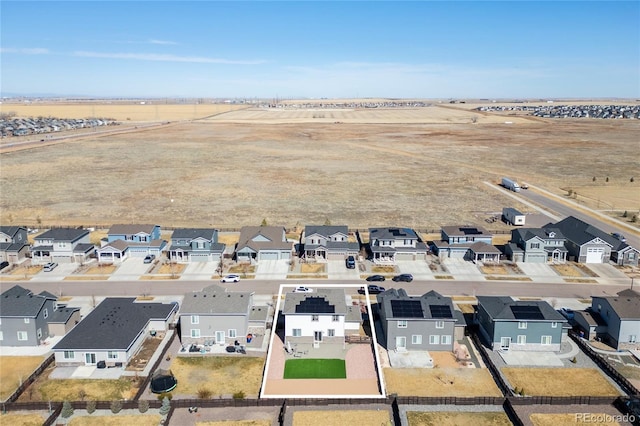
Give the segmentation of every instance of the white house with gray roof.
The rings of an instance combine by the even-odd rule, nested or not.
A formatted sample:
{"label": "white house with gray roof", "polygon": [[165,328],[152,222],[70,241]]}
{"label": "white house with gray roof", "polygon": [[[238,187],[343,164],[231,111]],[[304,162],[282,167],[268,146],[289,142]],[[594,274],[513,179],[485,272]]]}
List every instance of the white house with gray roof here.
{"label": "white house with gray roof", "polygon": [[250,262],[264,260],[275,260],[290,259],[293,247],[293,243],[287,240],[284,227],[274,226],[246,226],[241,228],[239,241],[236,247],[236,258],[238,262],[248,261]]}
{"label": "white house with gray roof", "polygon": [[390,227],[381,227],[377,228],[369,228],[369,245],[373,262],[378,263],[386,263],[393,264],[398,261],[425,260],[428,249],[426,245],[413,229],[408,228]]}
{"label": "white house with gray roof", "polygon": [[[217,285],[211,285],[198,292],[186,293],[181,306],[179,319],[182,344],[202,344],[208,341],[223,345],[232,344],[237,340],[244,339],[250,331],[249,328],[253,305],[253,292],[243,292],[229,291]],[[260,316],[256,312],[253,316],[254,321]]]}
{"label": "white house with gray roof", "polygon": [[6,261],[12,264],[20,263],[21,261],[25,259],[29,249],[27,237],[27,228],[16,226],[0,226],[0,262]]}
{"label": "white house with gray roof", "polygon": [[167,303],[159,303],[137,302],[135,297],[110,297],[104,299],[98,306],[83,319],[52,348],[57,366],[67,366],[94,365],[103,360],[109,367],[117,364],[126,365],[129,361],[139,350],[145,339],[149,338],[152,332],[166,332],[169,328],[169,324],[174,321],[178,306],[177,302]]}
{"label": "white house with gray roof", "polygon": [[168,251],[169,260],[179,263],[204,262],[216,262],[221,259],[226,246],[218,242],[218,231],[214,229],[184,228],[174,230],[171,239],[171,245]]}
{"label": "white house with gray roof", "polygon": [[348,256],[357,256],[360,249],[358,242],[349,242],[349,235],[347,226],[328,226],[309,225],[305,227],[302,253],[304,258],[318,261],[339,260],[344,260]]}
{"label": "white house with gray roof", "polygon": [[31,248],[32,263],[37,264],[42,264],[50,262],[64,263],[85,262],[95,251],[95,246],[90,243],[90,232],[84,229],[70,228],[57,228],[46,231],[34,238],[34,243]]}

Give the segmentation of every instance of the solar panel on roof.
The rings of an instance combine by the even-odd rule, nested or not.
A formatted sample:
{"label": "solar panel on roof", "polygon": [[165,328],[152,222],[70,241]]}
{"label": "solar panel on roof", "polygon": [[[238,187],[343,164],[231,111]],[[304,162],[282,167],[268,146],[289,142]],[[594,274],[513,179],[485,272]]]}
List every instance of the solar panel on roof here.
{"label": "solar panel on roof", "polygon": [[295,313],[307,313],[311,314],[322,313],[335,313],[335,306],[330,304],[325,298],[321,297],[307,297],[298,304],[295,308]]}
{"label": "solar panel on roof", "polygon": [[424,316],[421,303],[420,301],[410,300],[391,300],[391,306],[394,317],[413,318],[423,318]]}
{"label": "solar panel on roof", "polygon": [[544,319],[544,317],[540,310],[538,306],[530,306],[514,305],[510,307],[515,319],[532,320],[540,320]]}
{"label": "solar panel on roof", "polygon": [[452,314],[451,311],[450,306],[446,305],[429,305],[430,310],[432,318],[452,318]]}

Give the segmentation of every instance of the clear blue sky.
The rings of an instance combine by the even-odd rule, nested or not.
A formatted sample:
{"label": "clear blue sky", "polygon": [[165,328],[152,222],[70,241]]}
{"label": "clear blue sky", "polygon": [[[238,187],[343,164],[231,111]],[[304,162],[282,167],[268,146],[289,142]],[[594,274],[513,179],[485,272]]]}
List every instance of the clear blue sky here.
{"label": "clear blue sky", "polygon": [[130,1],[48,1],[38,2],[3,0],[0,5],[1,27],[1,94],[38,94],[125,97],[312,97],[399,97],[404,98],[493,97],[640,97],[640,2],[636,1],[468,1],[371,2],[367,1],[214,2]]}

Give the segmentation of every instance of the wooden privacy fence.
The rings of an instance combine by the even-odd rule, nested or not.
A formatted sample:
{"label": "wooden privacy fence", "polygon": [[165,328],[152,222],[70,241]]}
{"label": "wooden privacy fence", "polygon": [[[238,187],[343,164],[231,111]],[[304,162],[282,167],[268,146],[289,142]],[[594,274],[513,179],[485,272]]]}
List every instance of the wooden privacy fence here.
{"label": "wooden privacy fence", "polygon": [[17,400],[20,396],[36,379],[42,372],[52,364],[55,358],[54,354],[52,354],[46,358],[34,372],[14,391],[12,395],[9,396],[6,401],[7,403],[11,403]]}

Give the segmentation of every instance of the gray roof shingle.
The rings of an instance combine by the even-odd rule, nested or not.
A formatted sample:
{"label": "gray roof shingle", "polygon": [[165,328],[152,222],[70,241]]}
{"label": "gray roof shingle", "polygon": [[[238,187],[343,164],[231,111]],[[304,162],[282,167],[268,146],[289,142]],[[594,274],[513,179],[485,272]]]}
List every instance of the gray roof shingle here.
{"label": "gray roof shingle", "polygon": [[0,294],[0,317],[31,317],[35,318],[41,310],[47,300],[56,300],[55,295],[53,298],[47,293],[36,295],[21,286],[16,285]]}
{"label": "gray roof shingle", "polygon": [[231,315],[235,314],[244,315],[248,314],[250,305],[252,302],[252,293],[248,292],[242,292],[228,291],[224,288],[217,285],[211,285],[198,292],[194,292],[186,294],[183,300],[180,312],[180,315]]}
{"label": "gray roof shingle", "polygon": [[517,301],[507,296],[477,296],[478,304],[481,305],[493,320],[510,320],[517,321],[510,306],[526,306],[537,307],[542,315],[544,321],[566,322],[566,319],[549,305],[546,301]]}
{"label": "gray roof shingle", "polygon": [[[333,314],[339,315],[340,314],[346,315],[347,311],[346,298],[344,289],[335,288],[327,289],[319,288],[313,293],[294,293],[292,292],[286,293],[285,298],[284,305],[282,309],[283,314],[296,314],[296,307],[309,298],[320,298],[325,300],[331,306],[335,307]],[[310,312],[303,315],[314,314]]]}
{"label": "gray roof shingle", "polygon": [[68,228],[57,228],[49,230],[34,238],[35,241],[49,239],[56,241],[74,241],[81,238],[90,233],[89,231],[84,229]]}

